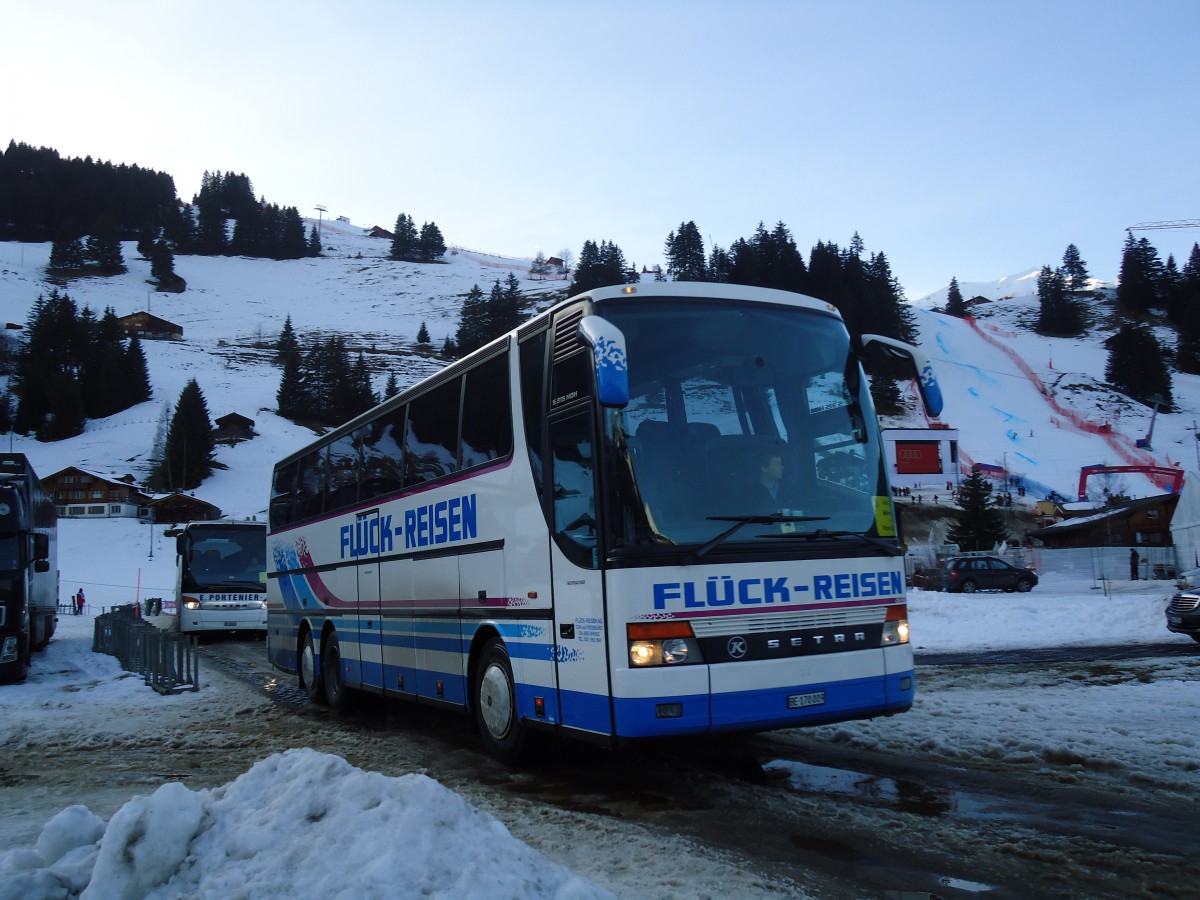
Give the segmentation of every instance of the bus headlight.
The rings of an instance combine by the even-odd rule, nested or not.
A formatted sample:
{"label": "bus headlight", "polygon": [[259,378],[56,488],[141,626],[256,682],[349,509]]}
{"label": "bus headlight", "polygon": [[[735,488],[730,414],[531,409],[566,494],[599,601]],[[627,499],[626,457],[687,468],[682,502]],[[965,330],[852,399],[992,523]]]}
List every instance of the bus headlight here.
{"label": "bus headlight", "polygon": [[184,608],[191,610],[195,610],[201,608],[199,600],[192,598],[184,598],[183,603]]}
{"label": "bus headlight", "polygon": [[635,668],[703,662],[700,651],[689,622],[658,622],[654,623],[627,623],[627,632],[630,665]]}
{"label": "bus headlight", "polygon": [[882,634],[881,644],[885,646],[909,643],[909,627],[907,619],[907,608],[904,604],[888,606]]}

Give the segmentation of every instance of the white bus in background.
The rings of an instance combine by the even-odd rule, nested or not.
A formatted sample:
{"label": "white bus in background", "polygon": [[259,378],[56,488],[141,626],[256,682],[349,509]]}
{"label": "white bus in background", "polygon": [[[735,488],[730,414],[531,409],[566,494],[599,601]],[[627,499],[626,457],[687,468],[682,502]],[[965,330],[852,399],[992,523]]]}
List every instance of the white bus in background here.
{"label": "white bus in background", "polygon": [[266,632],[266,524],[260,522],[228,520],[190,522],[176,535],[177,569],[174,610],[168,607],[163,611],[177,614],[179,631],[187,633],[222,632],[249,632],[262,637]]}
{"label": "white bus in background", "polygon": [[[900,548],[880,432],[858,353],[874,343],[911,365],[930,414],[941,412],[936,382],[919,349],[875,335],[851,339],[835,307],[795,293],[730,285],[677,282],[605,287],[566,300],[279,462],[273,475],[269,535],[268,656],[276,667],[296,674],[312,700],[340,707],[357,690],[458,709],[474,716],[486,749],[500,760],[515,760],[534,730],[616,745],[628,739],[800,726],[892,714],[912,706],[914,684]],[[786,500],[753,499],[761,468],[768,465],[791,483]]]}

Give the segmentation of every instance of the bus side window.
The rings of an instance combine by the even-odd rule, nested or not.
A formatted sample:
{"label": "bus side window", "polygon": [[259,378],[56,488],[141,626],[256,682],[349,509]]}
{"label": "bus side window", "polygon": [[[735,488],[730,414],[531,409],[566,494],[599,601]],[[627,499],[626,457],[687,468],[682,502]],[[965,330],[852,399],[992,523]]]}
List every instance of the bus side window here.
{"label": "bus side window", "polygon": [[298,461],[297,491],[294,516],[297,521],[319,516],[323,512],[324,489],[324,447],[307,454]]}
{"label": "bus side window", "polygon": [[367,425],[364,439],[361,475],[360,500],[371,501],[400,490],[403,485],[403,439],[406,407],[400,407],[389,413],[386,417],[375,420]]}
{"label": "bus side window", "polygon": [[525,437],[536,489],[541,495],[543,483],[542,463],[541,458],[544,429],[545,361],[548,331],[542,331],[520,344],[520,368],[522,415],[524,421]]}
{"label": "bus side window", "polygon": [[411,400],[405,439],[405,485],[410,486],[437,479],[457,471],[458,425],[462,379],[455,379]]}
{"label": "bus side window", "polygon": [[288,525],[295,520],[294,504],[296,492],[296,482],[298,471],[298,462],[293,462],[277,469],[274,474],[269,511],[271,528],[279,529]]}
{"label": "bus side window", "polygon": [[594,465],[593,446],[588,414],[582,414],[552,424],[554,532],[556,541],[566,556],[578,565],[588,568],[598,568],[598,534],[594,485]]}
{"label": "bus side window", "polygon": [[464,469],[507,456],[512,448],[512,420],[509,393],[508,356],[503,354],[485,362],[466,374],[463,404],[461,452],[461,464]]}
{"label": "bus side window", "polygon": [[325,510],[332,511],[354,504],[358,499],[358,486],[360,461],[359,448],[364,431],[360,429],[340,438],[328,447],[328,482],[326,492]]}

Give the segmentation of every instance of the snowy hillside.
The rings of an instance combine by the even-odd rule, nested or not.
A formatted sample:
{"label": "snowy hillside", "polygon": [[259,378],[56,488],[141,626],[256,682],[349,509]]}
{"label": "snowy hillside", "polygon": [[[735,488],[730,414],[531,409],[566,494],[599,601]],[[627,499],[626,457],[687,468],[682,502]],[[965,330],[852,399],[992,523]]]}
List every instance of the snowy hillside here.
{"label": "snowy hillside", "polygon": [[[297,261],[188,256],[177,258],[176,271],[189,285],[183,294],[154,293],[148,283],[150,263],[138,257],[134,244],[123,245],[129,272],[119,277],[77,279],[61,289],[77,303],[101,314],[110,305],[119,316],[143,310],[184,327],[183,342],[144,341],[154,399],[104,420],[89,421],[85,435],[48,445],[18,435],[10,437],[11,449],[28,454],[39,474],[47,475],[73,464],[104,475],[146,477],[155,430],[165,407],[172,410],[186,381],[197,378],[213,419],[235,411],[254,420],[258,437],[244,444],[218,449],[218,460],[225,465],[195,493],[231,515],[253,515],[266,509],[268,479],[274,461],[312,439],[313,433],[273,414],[280,375],[269,349],[289,315],[303,345],[340,333],[352,353],[364,351],[376,391],[381,393],[391,371],[403,388],[446,365],[435,351],[456,331],[462,297],[476,283],[486,293],[495,281],[515,272],[532,295],[564,290],[566,281],[528,281],[529,260],[507,259],[467,251],[447,253],[445,264],[420,265],[388,261],[389,242],[338,222],[323,223],[324,257]],[[54,287],[44,279],[50,244],[0,243],[0,320],[23,325],[36,298]],[[428,327],[433,346],[419,348],[415,338],[422,323]],[[257,470],[257,478],[248,479],[246,470]],[[260,488],[246,491],[248,481]]]}
{"label": "snowy hillside", "polygon": [[[1089,309],[1094,321],[1089,333],[1080,339],[1046,338],[1032,331],[1039,312],[1035,271],[988,284],[960,285],[965,297],[982,296],[994,301],[973,306],[974,320],[957,319],[931,310],[939,295],[923,299],[916,311],[922,345],[937,371],[947,403],[940,421],[959,430],[963,464],[980,463],[999,467],[1075,499],[1081,467],[1098,464],[1197,468],[1196,418],[1200,404],[1200,377],[1174,372],[1173,391],[1177,412],[1155,416],[1153,409],[1105,387],[1104,372],[1108,354],[1103,342],[1116,330],[1108,321],[1109,300],[1096,299]],[[1122,474],[1088,482],[1089,495],[1108,487],[1138,498],[1164,492],[1162,486],[1139,474]],[[1174,334],[1166,328],[1158,330],[1159,341],[1172,347]],[[1150,450],[1136,445],[1149,436]]]}
{"label": "snowy hillside", "polygon": [[[403,387],[444,365],[433,349],[416,347],[415,334],[426,323],[435,349],[456,330],[462,295],[477,283],[485,292],[512,270],[530,292],[562,291],[565,281],[529,281],[528,262],[461,250],[447,255],[445,265],[416,265],[387,260],[388,242],[337,221],[323,223],[323,258],[284,262],[220,257],[179,256],[175,267],[189,287],[182,295],[155,293],[148,286],[149,266],[129,243],[124,248],[129,272],[121,277],[78,279],[64,288],[77,304],[101,312],[110,305],[119,316],[144,309],[184,327],[183,342],[144,342],[155,399],[107,419],[89,422],[83,436],[49,445],[10,435],[11,449],[26,453],[42,475],[76,464],[105,475],[145,477],[156,425],[189,378],[197,378],[213,419],[234,411],[255,420],[258,438],[217,453],[226,468],[213,475],[196,493],[232,515],[258,515],[265,509],[272,462],[310,440],[312,433],[272,414],[280,375],[268,349],[289,314],[303,344],[339,332],[353,351],[363,350],[379,391],[392,371]],[[1037,311],[1035,271],[985,284],[961,284],[964,295],[994,300],[978,307],[976,325],[931,311],[945,298],[934,294],[914,304],[923,343],[941,377],[947,404],[941,421],[959,430],[963,460],[1001,466],[1073,498],[1081,465],[1143,463],[1195,467],[1194,423],[1200,412],[1200,380],[1176,374],[1174,390],[1179,412],[1157,417],[1150,454],[1135,448],[1150,428],[1151,410],[1103,389],[1105,326],[1079,341],[1044,339],[1030,330]],[[0,243],[0,318],[23,325],[35,300],[53,287],[44,280],[49,244]],[[1142,476],[1122,476],[1117,487],[1136,497],[1160,491]],[[925,422],[919,411],[908,418],[909,425]],[[1112,434],[1096,433],[1106,422]]]}

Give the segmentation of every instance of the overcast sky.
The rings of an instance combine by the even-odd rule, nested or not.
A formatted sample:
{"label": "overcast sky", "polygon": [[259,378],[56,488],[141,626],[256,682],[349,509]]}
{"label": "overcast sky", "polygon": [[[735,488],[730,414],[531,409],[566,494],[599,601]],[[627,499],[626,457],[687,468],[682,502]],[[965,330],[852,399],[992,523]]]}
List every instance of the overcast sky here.
{"label": "overcast sky", "polygon": [[[870,252],[883,251],[911,299],[958,280],[990,280],[1045,264],[1059,265],[1067,243],[1076,243],[1094,276],[1115,279],[1127,225],[1200,217],[1199,4],[1191,0],[1042,0],[993,2],[861,0],[606,0],[602,2],[327,0],[111,0],[19,0],[4,6],[0,138],[168,172],[183,200],[191,200],[205,170],[244,172],[267,202],[390,229],[400,211],[438,225],[448,243],[515,257],[579,249],[585,240],[612,240],[639,266],[663,261],[663,241],[682,221],[695,221],[709,248],[751,235],[758,222],[785,222],[805,256],[818,239],[846,245],[857,230]],[[1182,265],[1200,230],[1145,232],[1155,246]]]}

